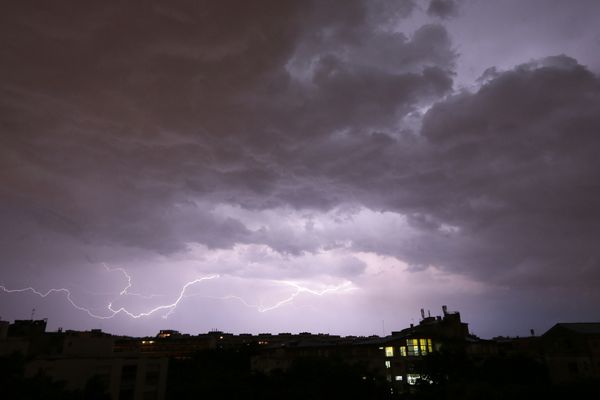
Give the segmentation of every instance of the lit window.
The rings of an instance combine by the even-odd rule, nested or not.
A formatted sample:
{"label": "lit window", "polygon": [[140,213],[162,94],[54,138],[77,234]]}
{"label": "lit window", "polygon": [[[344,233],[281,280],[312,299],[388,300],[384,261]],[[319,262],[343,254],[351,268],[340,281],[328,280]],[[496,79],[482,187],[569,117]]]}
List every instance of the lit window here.
{"label": "lit window", "polygon": [[431,339],[427,339],[428,352],[431,353],[433,350],[432,346],[432,342]]}
{"label": "lit window", "polygon": [[391,362],[389,361],[385,361],[385,367],[389,369],[390,367],[391,369]]}
{"label": "lit window", "polygon": [[391,346],[387,346],[389,347],[385,347],[385,356],[388,357],[393,357],[394,355],[394,348]]}
{"label": "lit window", "polygon": [[420,349],[421,355],[426,355],[427,353],[427,340],[425,339],[419,339]]}
{"label": "lit window", "polygon": [[418,339],[407,339],[407,355],[410,356],[418,356],[419,352]]}
{"label": "lit window", "polygon": [[418,374],[407,374],[407,383],[410,385],[415,385],[420,378],[420,375]]}
{"label": "lit window", "polygon": [[406,357],[407,355],[407,351],[405,346],[402,346],[398,349],[400,350],[400,354],[402,357]]}
{"label": "lit window", "polygon": [[398,376],[395,376],[395,381],[402,381],[403,379],[404,378],[400,375],[396,375]]}

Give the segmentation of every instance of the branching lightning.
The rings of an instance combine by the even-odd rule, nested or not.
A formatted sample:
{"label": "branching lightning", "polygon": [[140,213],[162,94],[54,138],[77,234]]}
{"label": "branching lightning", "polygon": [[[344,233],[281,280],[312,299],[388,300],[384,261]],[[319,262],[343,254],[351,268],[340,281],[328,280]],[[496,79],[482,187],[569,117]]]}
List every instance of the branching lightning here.
{"label": "branching lightning", "polygon": [[185,284],[181,290],[177,299],[173,303],[159,306],[154,308],[149,311],[136,314],[132,313],[128,311],[123,307],[114,310],[111,303],[108,304],[108,309],[115,315],[121,312],[135,319],[152,315],[156,312],[163,310],[167,310],[167,313],[163,315],[163,318],[167,318],[173,311],[177,306],[183,298],[188,287],[195,284],[203,281],[212,279],[219,278],[219,275],[213,275],[209,276],[196,279]]}
{"label": "branching lightning", "polygon": [[55,289],[51,289],[44,293],[40,292],[35,289],[31,287],[24,288],[20,289],[8,289],[4,286],[0,284],[0,289],[6,293],[15,293],[30,292],[35,294],[43,298],[45,298],[53,293],[65,293],[67,299],[72,306],[78,310],[85,312],[91,317],[98,319],[108,319],[113,318],[115,314],[105,316],[101,315],[94,314],[91,310],[84,307],[80,306],[74,302],[72,298],[71,293],[68,289],[64,288]]}
{"label": "branching lightning", "polygon": [[131,277],[127,272],[125,269],[119,267],[110,269],[104,262],[103,265],[106,270],[110,272],[117,271],[121,272],[125,277],[127,280],[127,285],[120,293],[121,296],[127,294],[128,289],[132,287]]}
{"label": "branching lightning", "polygon": [[[92,309],[82,306],[74,301],[71,291],[66,288],[53,288],[45,292],[39,291],[32,287],[17,289],[9,289],[0,284],[1,291],[9,294],[30,292],[44,299],[55,292],[65,294],[67,301],[77,310],[84,312],[92,318],[101,319],[111,319],[121,313],[131,318],[136,319],[150,316],[161,311],[166,311],[161,317],[166,318],[173,313],[182,300],[187,297],[199,296],[222,300],[237,300],[247,307],[262,313],[274,310],[292,302],[301,294],[305,293],[316,296],[321,296],[335,292],[342,292],[354,289],[349,281],[336,286],[331,286],[321,290],[314,290],[293,281],[282,281],[276,280],[270,282],[280,285],[284,285],[295,289],[289,296],[270,305],[254,304],[248,302],[240,296],[230,295],[220,297],[206,296],[199,294],[187,294],[188,289],[192,286],[208,280],[220,278],[219,274],[215,274],[195,279],[184,284],[173,302],[155,307],[147,311],[136,313],[131,311],[124,307],[113,307],[114,299],[108,303],[106,313],[102,315],[92,311]],[[133,287],[131,275],[123,268],[109,268],[106,264],[102,264],[108,272],[120,272],[124,277],[127,283],[125,287],[118,293],[118,297],[133,296],[147,299],[163,295],[145,295],[128,291]]]}
{"label": "branching lightning", "polygon": [[124,268],[119,267],[113,268],[109,268],[104,262],[103,264],[104,268],[109,272],[117,271],[122,273],[124,277],[125,277],[127,281],[127,286],[118,294],[121,296],[127,295],[132,296],[140,297],[145,299],[149,299],[157,297],[161,297],[164,295],[155,294],[145,295],[140,293],[130,292],[129,290],[132,286],[132,278]]}
{"label": "branching lightning", "polygon": [[[291,302],[303,293],[308,293],[317,296],[322,296],[329,293],[338,292],[344,292],[353,289],[351,282],[345,282],[339,285],[328,287],[322,290],[314,290],[301,285],[298,283],[290,281],[272,281],[273,283],[286,285],[294,288],[296,290],[287,297],[271,305],[265,306],[261,304],[253,304],[248,302],[240,296],[230,295],[218,297],[210,296],[203,296],[201,297],[223,300],[236,300],[240,302],[245,306],[249,308],[252,308],[262,313],[279,308]],[[201,294],[193,294],[187,296],[201,296]]]}
{"label": "branching lightning", "polygon": [[264,312],[273,310],[293,301],[297,297],[302,293],[307,293],[318,296],[322,296],[329,293],[336,292],[347,289],[351,288],[351,282],[346,282],[342,284],[321,290],[313,290],[294,282],[288,281],[281,281],[281,283],[288,285],[297,289],[290,296],[270,306],[262,306],[257,310],[260,312]]}
{"label": "branching lightning", "polygon": [[[206,280],[219,278],[219,275],[209,275],[211,276],[202,277],[186,283],[182,288],[176,300],[172,303],[156,307],[148,311],[139,313],[135,313],[128,311],[124,306],[117,309],[113,308],[111,301],[107,307],[109,312],[105,315],[100,315],[95,313],[90,309],[82,306],[78,304],[73,300],[71,291],[66,288],[51,289],[46,292],[41,292],[32,287],[17,289],[7,289],[4,285],[0,285],[0,289],[6,293],[17,293],[30,292],[43,298],[45,298],[54,293],[64,293],[68,301],[75,309],[87,313],[90,317],[98,319],[110,319],[121,313],[135,319],[146,317],[163,310],[167,310],[167,313],[162,316],[166,318],[178,305],[184,296],[187,289],[191,286]],[[158,295],[152,295],[148,296],[129,292],[128,291],[132,286],[132,279],[125,269],[121,268],[109,268],[106,264],[102,264],[108,272],[119,271],[125,276],[127,283],[124,289],[120,291],[119,296],[127,296],[125,295],[139,296],[144,298],[155,297]]]}

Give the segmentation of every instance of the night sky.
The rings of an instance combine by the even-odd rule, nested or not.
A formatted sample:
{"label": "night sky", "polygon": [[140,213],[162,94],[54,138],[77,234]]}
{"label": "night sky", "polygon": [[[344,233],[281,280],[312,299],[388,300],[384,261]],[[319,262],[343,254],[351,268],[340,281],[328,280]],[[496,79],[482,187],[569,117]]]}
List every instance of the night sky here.
{"label": "night sky", "polygon": [[421,307],[439,316],[443,303],[458,311],[480,337],[542,333],[556,322],[600,321],[600,2],[595,0],[474,0],[128,1],[16,1],[0,5],[0,316],[6,320],[48,317],[50,329],[98,329],[132,335],[152,335],[162,328],[197,334],[214,328],[230,332],[324,332],[347,335],[385,334],[419,321]]}

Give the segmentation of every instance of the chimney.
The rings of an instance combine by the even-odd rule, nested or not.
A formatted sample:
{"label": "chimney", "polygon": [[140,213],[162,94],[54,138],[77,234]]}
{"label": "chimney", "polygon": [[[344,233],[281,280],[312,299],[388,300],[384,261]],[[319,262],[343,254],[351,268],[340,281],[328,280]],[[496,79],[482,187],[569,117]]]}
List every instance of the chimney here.
{"label": "chimney", "polygon": [[530,329],[531,336],[535,336],[535,332],[534,329]]}
{"label": "chimney", "polygon": [[447,306],[445,305],[442,306],[443,315],[446,316],[448,312],[447,311]]}
{"label": "chimney", "polygon": [[425,313],[423,308],[421,308],[420,313],[421,311],[421,316],[422,320],[425,319]]}

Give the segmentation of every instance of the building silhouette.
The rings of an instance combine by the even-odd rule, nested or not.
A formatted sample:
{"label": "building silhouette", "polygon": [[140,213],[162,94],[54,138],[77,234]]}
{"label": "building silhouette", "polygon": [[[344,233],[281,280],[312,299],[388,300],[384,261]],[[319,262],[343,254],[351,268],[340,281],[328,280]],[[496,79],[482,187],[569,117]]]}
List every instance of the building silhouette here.
{"label": "building silhouette", "polygon": [[[187,368],[186,360],[199,360],[210,356],[213,361],[234,354],[243,365],[231,365],[232,370],[242,371],[249,376],[263,376],[262,385],[272,376],[284,376],[295,371],[300,359],[327,365],[347,365],[364,372],[363,379],[372,379],[385,385],[389,396],[402,396],[463,379],[457,371],[467,365],[472,371],[505,371],[524,360],[541,374],[547,373],[547,385],[568,385],[600,381],[600,323],[558,323],[542,335],[518,338],[497,337],[492,339],[481,339],[469,332],[468,324],[462,321],[460,312],[449,312],[445,305],[440,316],[426,315],[421,309],[421,319],[418,323],[384,337],[375,336],[365,337],[303,333],[295,334],[289,333],[233,334],[220,331],[213,331],[196,335],[185,334],[172,330],[161,330],[156,336],[137,338],[111,335],[100,330],[46,332],[47,320],[0,321],[0,358],[20,353],[26,360],[23,373],[27,378],[42,374],[56,381],[64,381],[68,390],[82,390],[92,381],[97,382],[111,399],[118,400],[165,399],[169,394],[169,385],[185,384],[175,371]],[[469,384],[465,377],[462,384]],[[222,368],[229,368],[226,362]]]}

